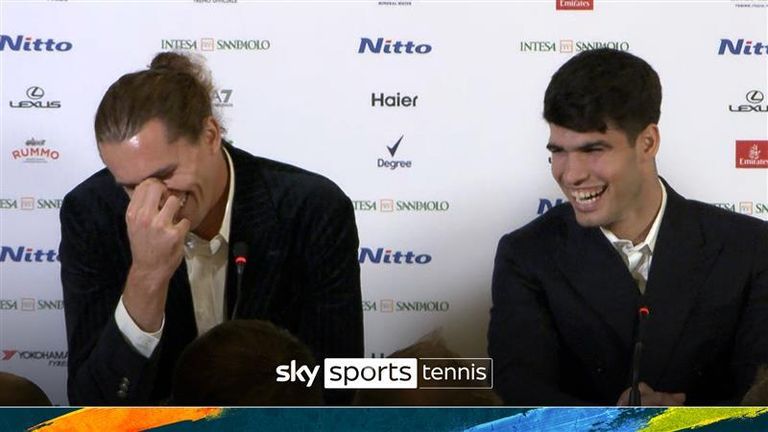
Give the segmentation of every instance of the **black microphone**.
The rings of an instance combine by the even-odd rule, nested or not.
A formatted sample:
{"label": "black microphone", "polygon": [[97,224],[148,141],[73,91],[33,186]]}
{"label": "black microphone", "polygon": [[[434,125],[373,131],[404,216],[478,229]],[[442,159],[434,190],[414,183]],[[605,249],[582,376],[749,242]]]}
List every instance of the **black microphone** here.
{"label": "black microphone", "polygon": [[241,297],[241,292],[242,278],[247,261],[248,250],[248,246],[246,242],[240,241],[234,244],[233,251],[234,261],[236,265],[237,273],[236,296],[236,300],[233,309],[231,318],[232,320],[237,319],[238,315]]}
{"label": "black microphone", "polygon": [[645,323],[650,312],[648,307],[644,306],[638,307],[638,315],[637,332],[635,341],[632,365],[632,383],[630,392],[628,406],[641,406],[641,398],[639,388],[639,380],[641,360],[645,327]]}

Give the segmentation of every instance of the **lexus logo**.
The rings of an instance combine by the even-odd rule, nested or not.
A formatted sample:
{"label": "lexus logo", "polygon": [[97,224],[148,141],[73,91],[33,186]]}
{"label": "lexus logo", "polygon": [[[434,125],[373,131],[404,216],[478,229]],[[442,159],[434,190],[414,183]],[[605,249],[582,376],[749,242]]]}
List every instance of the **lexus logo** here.
{"label": "lexus logo", "polygon": [[756,104],[761,103],[764,99],[764,95],[761,91],[757,90],[752,90],[746,94],[746,99],[749,103]]}
{"label": "lexus logo", "polygon": [[34,86],[27,88],[26,94],[29,99],[36,100],[40,99],[44,96],[45,92],[44,91],[41,87]]}

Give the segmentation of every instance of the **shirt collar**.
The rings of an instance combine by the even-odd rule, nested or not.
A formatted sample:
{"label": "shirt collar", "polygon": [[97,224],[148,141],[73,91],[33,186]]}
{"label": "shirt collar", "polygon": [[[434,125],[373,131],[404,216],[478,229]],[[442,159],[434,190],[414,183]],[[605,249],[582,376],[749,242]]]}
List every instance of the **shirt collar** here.
{"label": "shirt collar", "polygon": [[[645,238],[641,243],[634,245],[633,249],[641,249],[642,247],[647,245],[651,253],[654,253],[655,245],[660,227],[661,221],[665,212],[667,200],[667,193],[664,185],[659,179],[659,183],[661,187],[662,197],[660,208],[648,233]],[[621,249],[618,244],[621,243],[626,244],[627,242],[632,243],[630,240],[620,239],[608,229],[600,227],[601,231],[614,247],[618,247]]]}
{"label": "shirt collar", "polygon": [[222,147],[229,171],[228,192],[227,201],[225,211],[220,229],[217,235],[209,241],[203,239],[191,232],[187,233],[185,245],[185,254],[188,258],[192,256],[197,246],[204,245],[210,249],[210,255],[216,254],[221,246],[229,243],[231,219],[231,214],[233,202],[235,178],[235,174],[231,158],[225,147]]}

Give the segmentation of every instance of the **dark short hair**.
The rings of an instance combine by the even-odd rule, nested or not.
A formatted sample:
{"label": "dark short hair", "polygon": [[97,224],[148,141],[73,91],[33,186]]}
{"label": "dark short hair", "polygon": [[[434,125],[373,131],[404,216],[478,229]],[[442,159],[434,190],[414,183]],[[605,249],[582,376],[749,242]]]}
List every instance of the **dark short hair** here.
{"label": "dark short hair", "polygon": [[276,382],[276,366],[289,364],[293,359],[301,366],[305,365],[311,368],[315,366],[315,360],[308,348],[286,330],[277,327],[270,322],[257,320],[232,320],[216,326],[191,343],[184,351],[178,361],[173,375],[171,405],[261,406],[266,405],[288,406],[293,405],[322,405],[322,393],[318,377],[310,388],[304,382]]}
{"label": "dark short hair", "polygon": [[183,136],[196,140],[202,133],[204,120],[213,115],[211,95],[213,88],[207,69],[187,55],[170,52],[161,52],[155,56],[148,69],[124,75],[111,85],[103,97],[97,110],[94,124],[97,143],[112,142],[121,142],[136,134],[149,120],[160,119],[167,128],[169,143]]}
{"label": "dark short hair", "polygon": [[639,133],[649,125],[658,123],[662,96],[659,78],[657,74],[649,64],[640,58],[629,53],[613,49],[602,48],[581,52],[563,64],[553,76],[546,90],[544,100],[544,119],[549,123],[579,132],[605,132],[609,126],[623,130],[630,139],[630,145]]}

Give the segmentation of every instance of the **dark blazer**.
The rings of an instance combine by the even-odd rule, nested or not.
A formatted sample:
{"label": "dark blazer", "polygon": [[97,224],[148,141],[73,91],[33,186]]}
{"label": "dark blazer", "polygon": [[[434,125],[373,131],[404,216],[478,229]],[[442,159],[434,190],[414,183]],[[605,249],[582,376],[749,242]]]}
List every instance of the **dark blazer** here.
{"label": "dark blazer", "polygon": [[645,337],[640,378],[657,391],[687,393],[687,404],[738,403],[754,378],[756,365],[768,362],[768,223],[681,197],[667,185],[668,199],[656,243],[644,299],[623,261],[599,229],[579,227],[570,204],[559,205],[519,230],[506,235],[499,242],[492,283],[493,302],[489,332],[489,354],[494,360],[494,387],[507,403],[514,405],[615,405],[621,393],[630,386],[630,368],[638,304],[642,302],[650,308]]}
{"label": "dark blazer", "polygon": [[[326,178],[292,166],[260,158],[228,146],[235,173],[235,184],[229,246],[244,240],[249,246],[249,256],[243,279],[239,317],[266,319],[287,329],[309,346],[320,363],[324,357],[363,357],[363,329],[358,256],[358,236],[351,202],[337,186]],[[165,313],[165,327],[159,344],[148,360],[134,350],[119,331],[113,315],[131,264],[131,255],[125,220],[128,197],[105,168],[83,182],[65,197],[60,214],[62,234],[60,255],[69,355],[68,395],[72,405],[138,405],[155,404],[169,396],[172,371],[181,351],[198,335],[186,267],[184,260],[171,279]],[[236,271],[231,261],[227,270],[226,294],[227,316],[231,314],[236,298]],[[350,397],[346,392],[326,392],[327,403],[344,403]]]}

